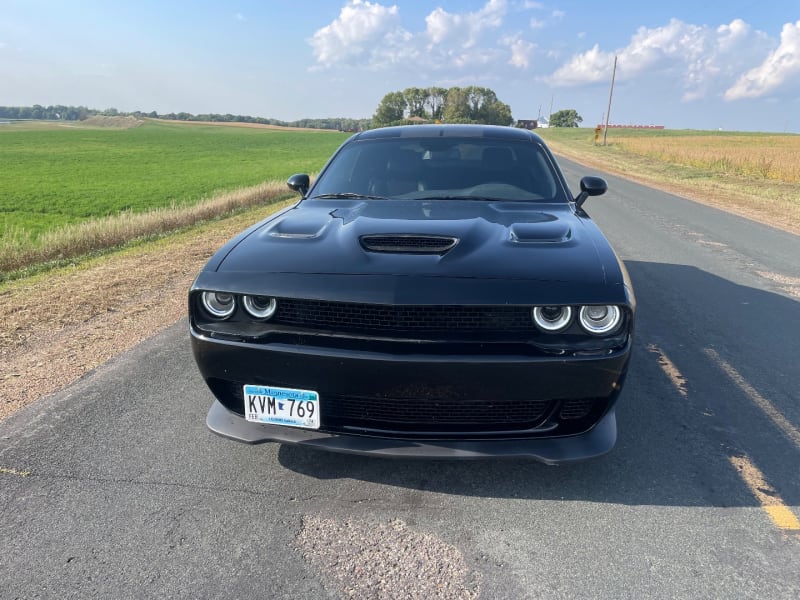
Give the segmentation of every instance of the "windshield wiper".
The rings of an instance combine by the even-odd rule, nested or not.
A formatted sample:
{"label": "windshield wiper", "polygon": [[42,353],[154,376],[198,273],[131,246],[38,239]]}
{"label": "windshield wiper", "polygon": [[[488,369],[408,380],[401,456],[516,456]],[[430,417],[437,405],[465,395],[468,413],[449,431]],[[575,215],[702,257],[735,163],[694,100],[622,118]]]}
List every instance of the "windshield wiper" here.
{"label": "windshield wiper", "polygon": [[341,193],[332,193],[320,194],[312,197],[311,199],[387,199],[383,196],[365,195],[356,193],[348,192],[343,192]]}

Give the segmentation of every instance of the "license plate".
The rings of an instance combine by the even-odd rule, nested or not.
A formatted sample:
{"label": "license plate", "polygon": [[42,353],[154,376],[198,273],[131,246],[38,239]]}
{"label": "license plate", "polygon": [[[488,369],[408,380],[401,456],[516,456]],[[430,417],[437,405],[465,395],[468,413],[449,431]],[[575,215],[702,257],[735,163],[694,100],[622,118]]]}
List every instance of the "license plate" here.
{"label": "license plate", "polygon": [[244,413],[247,421],[313,429],[318,429],[320,425],[320,405],[318,393],[314,391],[254,385],[244,385]]}

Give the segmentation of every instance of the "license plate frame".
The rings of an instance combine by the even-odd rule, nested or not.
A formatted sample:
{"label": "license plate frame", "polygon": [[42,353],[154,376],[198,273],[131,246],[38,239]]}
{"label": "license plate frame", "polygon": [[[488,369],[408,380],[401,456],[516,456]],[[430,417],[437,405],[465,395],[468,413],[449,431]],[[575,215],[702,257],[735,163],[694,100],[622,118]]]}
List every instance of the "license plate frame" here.
{"label": "license plate frame", "polygon": [[243,388],[244,404],[244,416],[247,421],[256,423],[278,425],[307,429],[320,429],[320,400],[317,391],[249,384],[245,384]]}

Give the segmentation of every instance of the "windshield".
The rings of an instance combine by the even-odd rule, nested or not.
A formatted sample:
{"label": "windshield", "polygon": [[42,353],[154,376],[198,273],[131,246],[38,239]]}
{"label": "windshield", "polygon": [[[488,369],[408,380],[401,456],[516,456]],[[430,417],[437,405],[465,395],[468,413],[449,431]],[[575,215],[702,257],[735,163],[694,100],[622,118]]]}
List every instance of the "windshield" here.
{"label": "windshield", "polygon": [[343,147],[313,187],[311,198],[330,197],[377,199],[390,198],[421,199],[509,200],[513,201],[566,202],[567,198],[548,157],[538,144],[526,141],[453,137],[455,138],[415,139],[399,138],[357,141]]}

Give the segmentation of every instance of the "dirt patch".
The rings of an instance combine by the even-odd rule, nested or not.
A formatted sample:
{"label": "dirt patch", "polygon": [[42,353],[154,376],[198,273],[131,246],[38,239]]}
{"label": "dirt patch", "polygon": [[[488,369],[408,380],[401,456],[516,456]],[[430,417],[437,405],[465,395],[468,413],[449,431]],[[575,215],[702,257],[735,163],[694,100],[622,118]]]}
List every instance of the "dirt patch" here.
{"label": "dirt patch", "polygon": [[353,519],[342,522],[306,515],[296,541],[305,559],[321,573],[329,587],[347,598],[450,600],[472,600],[480,595],[481,573],[470,570],[461,552],[456,548],[429,534],[414,531],[398,518],[386,523],[373,524]]}
{"label": "dirt patch", "polygon": [[290,203],[257,208],[247,213],[212,223],[177,236],[46,275],[5,285],[0,292],[0,362],[3,366],[0,376],[0,419],[43,396],[58,391],[109,359],[127,350],[185,315],[188,288],[196,275],[214,251],[246,226]]}
{"label": "dirt patch", "polygon": [[82,125],[93,127],[98,127],[122,129],[128,129],[137,127],[145,122],[132,116],[114,116],[94,115],[96,116],[89,117],[81,122]]}

